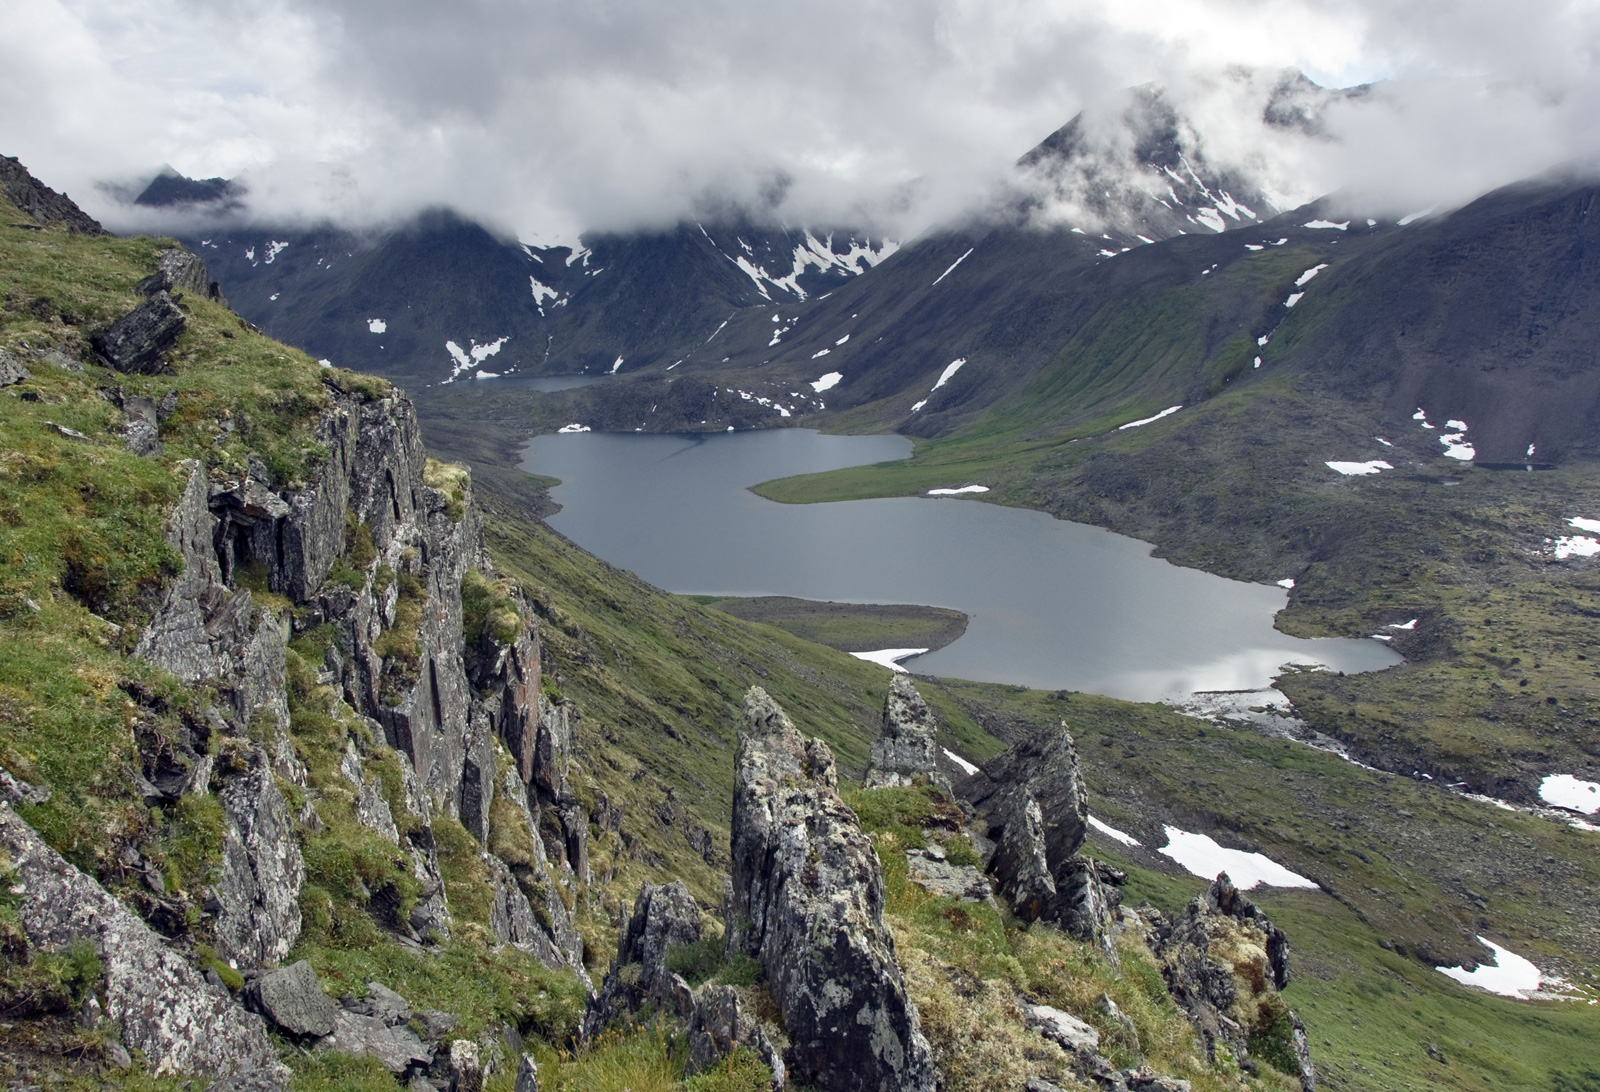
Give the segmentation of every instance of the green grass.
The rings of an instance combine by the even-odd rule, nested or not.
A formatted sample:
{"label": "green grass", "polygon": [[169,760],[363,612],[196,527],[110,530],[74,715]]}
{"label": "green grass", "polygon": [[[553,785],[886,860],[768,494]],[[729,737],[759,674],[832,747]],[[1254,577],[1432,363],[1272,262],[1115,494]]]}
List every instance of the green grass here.
{"label": "green grass", "polygon": [[965,631],[967,616],[946,608],[908,605],[881,605],[821,602],[784,597],[721,598],[713,596],[690,596],[696,602],[749,621],[771,625],[806,640],[843,651],[858,652],[890,648],[940,648],[958,638]]}

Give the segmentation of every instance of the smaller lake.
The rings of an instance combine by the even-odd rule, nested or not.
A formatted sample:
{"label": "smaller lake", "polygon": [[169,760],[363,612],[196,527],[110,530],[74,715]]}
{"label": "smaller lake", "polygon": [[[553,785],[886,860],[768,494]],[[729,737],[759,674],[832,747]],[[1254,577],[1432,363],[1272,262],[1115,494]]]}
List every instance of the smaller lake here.
{"label": "smaller lake", "polygon": [[564,507],[549,524],[585,549],[667,590],[686,594],[773,595],[862,603],[910,603],[956,608],[971,617],[965,635],[939,651],[905,662],[915,672],[1049,689],[1072,689],[1143,702],[1201,691],[1264,688],[1286,663],[1319,664],[1345,672],[1373,670],[1401,662],[1395,651],[1372,639],[1297,639],[1272,629],[1273,616],[1288,600],[1282,589],[1224,579],[1153,558],[1147,543],[1032,511],[958,499],[899,498],[786,506],[757,497],[747,487],[773,478],[901,459],[910,454],[910,441],[898,436],[841,437],[794,428],[691,436],[594,433],[538,436],[524,452],[523,469],[562,479],[552,496]]}

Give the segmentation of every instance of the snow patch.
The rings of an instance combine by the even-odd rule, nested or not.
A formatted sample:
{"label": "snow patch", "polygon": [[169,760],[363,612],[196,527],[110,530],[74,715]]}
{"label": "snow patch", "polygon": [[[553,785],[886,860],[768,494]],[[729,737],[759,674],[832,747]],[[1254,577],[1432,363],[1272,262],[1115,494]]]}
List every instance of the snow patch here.
{"label": "snow patch", "polygon": [[928,399],[924,399],[913,404],[911,408],[911,413],[919,412],[927,403]]}
{"label": "snow patch", "polygon": [[818,359],[831,353],[831,349],[825,348],[811,355],[811,359]]}
{"label": "snow patch", "polygon": [[625,358],[620,354],[614,361],[609,374],[616,374],[622,366]]}
{"label": "snow patch", "polygon": [[927,496],[943,496],[984,493],[989,491],[989,487],[977,484],[953,488],[935,488],[927,491]]}
{"label": "snow patch", "polygon": [[936,391],[946,384],[960,369],[967,362],[967,358],[958,358],[945,367],[940,376],[929,392]]}
{"label": "snow patch", "polygon": [[1352,476],[1358,476],[1376,474],[1383,470],[1391,470],[1395,468],[1389,463],[1382,460],[1372,460],[1365,462],[1335,461],[1328,461],[1324,464],[1341,475]]}
{"label": "snow patch", "polygon": [[1279,580],[1276,582],[1277,586],[1287,589],[1293,589],[1296,585],[1294,578],[1285,578]]}
{"label": "snow patch", "polygon": [[374,334],[381,334],[386,332],[387,328],[386,320],[379,318],[368,318],[367,323],[370,332]]}
{"label": "snow patch", "polygon": [[1573,517],[1568,520],[1569,525],[1582,530],[1600,533],[1600,520],[1590,519],[1578,517]]}
{"label": "snow patch", "polygon": [[1338,223],[1322,219],[1317,219],[1303,225],[1303,227],[1310,229],[1333,229],[1343,231],[1348,229],[1350,221]]}
{"label": "snow patch", "polygon": [[529,278],[532,295],[535,301],[536,307],[541,315],[544,315],[544,302],[547,298],[553,301],[559,298],[560,294],[558,290],[545,285],[536,278],[531,276]]}
{"label": "snow patch", "polygon": [[1245,248],[1250,251],[1259,251],[1264,249],[1264,245],[1258,244],[1245,244]]}
{"label": "snow patch", "polygon": [[943,753],[947,759],[959,767],[966,774],[970,776],[979,772],[978,766],[962,758],[947,748],[942,748]]}
{"label": "snow patch", "polygon": [[557,433],[564,434],[583,433],[591,431],[591,427],[577,423],[573,423],[557,429]]}
{"label": "snow patch", "polygon": [[1387,628],[1408,631],[1414,630],[1418,621],[1416,617],[1404,623],[1394,624],[1389,624]]}
{"label": "snow patch", "polygon": [[843,377],[842,373],[836,371],[825,374],[809,384],[816,393],[822,393],[831,389],[839,383]]}
{"label": "snow patch", "polygon": [[495,378],[499,378],[501,373],[496,373],[480,369],[475,372],[474,378],[480,379]]}
{"label": "snow patch", "polygon": [[263,260],[263,264],[271,264],[280,253],[290,245],[288,241],[269,241],[267,245],[267,251]]}
{"label": "snow patch", "polygon": [[1303,291],[1289,294],[1284,303],[1285,308],[1293,308],[1303,296]]}
{"label": "snow patch", "polygon": [[887,649],[871,651],[850,653],[853,657],[870,662],[879,664],[897,672],[905,673],[905,669],[898,662],[928,652],[927,648],[916,648],[914,649]]}
{"label": "snow patch", "polygon": [[1219,873],[1226,872],[1239,890],[1248,890],[1260,885],[1283,887],[1317,888],[1316,882],[1291,871],[1262,854],[1223,847],[1207,835],[1190,833],[1166,824],[1163,828],[1169,844],[1157,851],[1174,861],[1194,876],[1213,881]]}
{"label": "snow patch", "polygon": [[966,252],[947,268],[929,287],[935,286],[944,279],[972,253],[975,248],[969,248]]}
{"label": "snow patch", "polygon": [[846,334],[835,342],[835,346],[841,346],[847,343],[850,339],[851,334]]}
{"label": "snow patch", "polygon": [[1176,405],[1167,408],[1150,417],[1129,422],[1118,427],[1119,431],[1146,425],[1175,413],[1182,409],[1182,405]]}
{"label": "snow patch", "polygon": [[1600,783],[1582,780],[1570,774],[1556,774],[1543,777],[1539,792],[1540,798],[1550,804],[1587,814],[1600,813]]}
{"label": "snow patch", "polygon": [[1126,846],[1136,847],[1142,844],[1135,838],[1113,827],[1090,814],[1086,817],[1089,825],[1106,836]]}
{"label": "snow patch", "polygon": [[1220,212],[1213,208],[1204,208],[1196,211],[1193,218],[1200,223],[1216,232],[1220,233],[1226,230],[1226,224]]}
{"label": "snow patch", "polygon": [[1558,559],[1562,560],[1572,557],[1589,557],[1600,554],[1600,539],[1584,536],[1562,536],[1555,540],[1553,555]]}
{"label": "snow patch", "polygon": [[1419,219],[1427,216],[1434,212],[1438,206],[1436,204],[1423,210],[1411,213],[1401,218],[1397,221],[1397,225],[1401,226],[1405,226]]}
{"label": "snow patch", "polygon": [[1543,976],[1541,971],[1529,960],[1478,935],[1478,941],[1494,951],[1494,963],[1482,963],[1472,972],[1460,967],[1436,967],[1439,972],[1460,983],[1503,996],[1527,1000],[1531,994],[1539,992]]}
{"label": "snow patch", "polygon": [[1305,271],[1296,279],[1295,283],[1296,287],[1302,287],[1317,275],[1322,270],[1328,267],[1328,263],[1321,263]]}

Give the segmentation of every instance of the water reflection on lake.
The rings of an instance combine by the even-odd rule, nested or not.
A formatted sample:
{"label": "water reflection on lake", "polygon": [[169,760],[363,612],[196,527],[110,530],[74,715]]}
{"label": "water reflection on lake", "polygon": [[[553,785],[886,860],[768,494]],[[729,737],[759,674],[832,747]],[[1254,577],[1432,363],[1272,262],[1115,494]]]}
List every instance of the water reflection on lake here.
{"label": "water reflection on lake", "polygon": [[1273,614],[1287,602],[1282,589],[1227,580],[1150,557],[1149,544],[1040,513],[966,500],[903,498],[785,506],[755,496],[746,487],[772,478],[905,458],[912,447],[902,436],[844,437],[787,429],[686,436],[590,433],[536,438],[524,453],[524,468],[563,480],[553,496],[564,507],[549,523],[584,548],[664,589],[682,593],[793,596],[817,600],[923,604],[961,609],[972,619],[963,637],[939,651],[905,662],[915,672],[1150,700],[1198,691],[1263,687],[1284,663],[1319,663],[1341,671],[1373,670],[1400,662],[1397,653],[1373,639],[1297,639],[1272,629]]}

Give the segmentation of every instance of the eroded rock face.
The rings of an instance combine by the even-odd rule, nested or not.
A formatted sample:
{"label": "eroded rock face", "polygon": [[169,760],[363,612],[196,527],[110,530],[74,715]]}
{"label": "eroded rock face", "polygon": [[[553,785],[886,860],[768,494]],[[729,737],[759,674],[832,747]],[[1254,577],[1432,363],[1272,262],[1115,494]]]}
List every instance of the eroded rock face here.
{"label": "eroded rock face", "polygon": [[695,996],[695,1009],[688,1028],[689,1054],[686,1076],[709,1068],[741,1046],[754,1050],[773,1072],[773,1088],[779,1092],[786,1086],[786,1070],[783,1060],[758,1022],[744,1011],[738,991],[730,986],[709,985],[702,988]]}
{"label": "eroded rock face", "polygon": [[210,984],[189,962],[176,954],[125,905],[58,855],[5,804],[0,804],[0,846],[17,867],[17,911],[31,943],[55,948],[83,939],[94,945],[105,966],[106,1015],[119,1029],[123,1045],[143,1052],[149,1068],[158,1075],[189,1074],[225,1077],[256,1072],[288,1082],[288,1070],[279,1063],[260,1018],[237,1006],[225,988]]}
{"label": "eroded rock face", "polygon": [[689,1019],[695,1005],[687,983],[666,967],[666,953],[672,948],[697,942],[701,936],[701,912],[682,880],[663,885],[643,884],[636,899],[634,910],[619,938],[618,953],[587,1013],[584,1034],[593,1036],[619,1016],[637,1010],[647,999],[656,1001],[661,1010]]}
{"label": "eroded rock face", "polygon": [[883,919],[884,890],[881,867],[853,812],[839,799],[833,756],[825,744],[802,736],[779,707],[758,687],[746,696],[739,738],[733,818],[729,950],[760,959],[791,1044],[786,1058],[794,1078],[828,1092],[931,1092],[936,1082],[930,1051],[896,962],[893,937]]}
{"label": "eroded rock face", "polygon": [[864,780],[868,789],[911,785],[919,778],[949,793],[951,785],[938,766],[937,728],[931,709],[906,675],[894,674],[886,700],[880,734],[872,746],[870,762]]}

